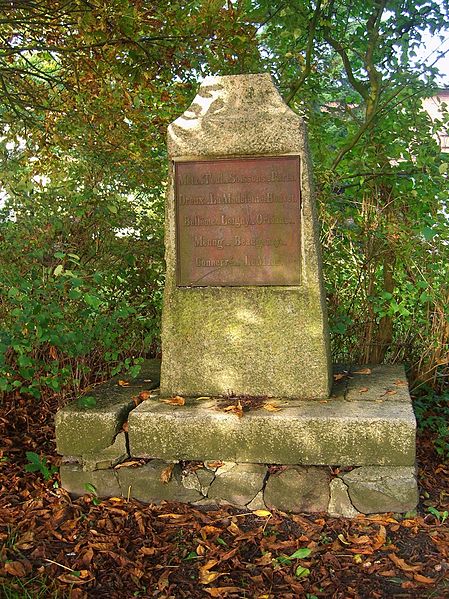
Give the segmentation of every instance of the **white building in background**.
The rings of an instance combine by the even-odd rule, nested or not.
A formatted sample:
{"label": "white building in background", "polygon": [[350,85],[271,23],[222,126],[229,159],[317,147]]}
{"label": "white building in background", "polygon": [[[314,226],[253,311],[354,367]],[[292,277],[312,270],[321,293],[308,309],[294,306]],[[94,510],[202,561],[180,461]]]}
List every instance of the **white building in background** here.
{"label": "white building in background", "polygon": [[[423,104],[424,108],[428,113],[432,120],[438,119],[442,119],[442,110],[449,111],[449,88],[441,88],[434,96],[424,99]],[[449,123],[448,126],[441,129],[441,130],[438,134],[438,138],[442,152],[449,152]],[[446,107],[441,107],[444,103]]]}

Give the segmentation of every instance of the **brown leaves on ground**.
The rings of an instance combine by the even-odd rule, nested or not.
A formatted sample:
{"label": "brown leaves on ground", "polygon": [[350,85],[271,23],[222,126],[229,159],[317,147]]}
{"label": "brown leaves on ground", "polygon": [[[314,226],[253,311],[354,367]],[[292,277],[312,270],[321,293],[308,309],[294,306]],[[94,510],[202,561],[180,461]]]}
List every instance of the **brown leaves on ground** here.
{"label": "brown leaves on ground", "polygon": [[372,374],[372,370],[369,368],[365,368],[355,371],[353,371],[353,374],[365,375],[369,375]]}
{"label": "brown leaves on ground", "polygon": [[166,484],[171,481],[173,471],[175,464],[169,464],[167,467],[162,470],[160,477],[161,481],[165,484]]}
{"label": "brown leaves on ground", "polygon": [[176,396],[168,399],[164,399],[160,400],[164,403],[175,406],[184,406],[185,404],[185,398],[184,398],[180,396]]}
{"label": "brown leaves on ground", "polygon": [[241,395],[243,396],[231,397],[218,400],[218,409],[227,413],[233,414],[240,418],[248,411],[263,409],[269,412],[276,412],[282,409],[275,400],[270,400],[265,396],[255,396]]}
{"label": "brown leaves on ground", "polygon": [[238,399],[235,403],[227,406],[223,408],[223,412],[231,413],[239,417],[239,418],[243,416],[243,405],[240,399]]}
{"label": "brown leaves on ground", "polygon": [[[239,510],[226,506],[208,511],[176,503],[149,505],[116,497],[95,505],[90,494],[73,501],[64,491],[44,482],[38,474],[24,472],[25,451],[37,451],[57,465],[53,439],[52,416],[57,402],[38,404],[15,397],[8,398],[0,409],[0,452],[8,461],[0,461],[0,595],[6,588],[12,596],[19,596],[24,585],[31,596],[67,596],[71,599],[148,597],[189,599],[213,597],[235,599],[295,599],[309,595],[319,598],[352,599],[403,597],[431,597],[438,599],[449,596],[449,527],[428,512],[402,519],[391,514],[360,517],[352,520],[336,519],[323,515],[286,515],[278,512]],[[421,464],[421,485],[425,496],[422,500],[442,511],[449,508],[449,468],[441,462],[424,437],[418,446]],[[307,547],[311,552],[307,558],[288,560],[298,549]],[[311,571],[307,576],[296,575],[300,567]]]}
{"label": "brown leaves on ground", "polygon": [[148,400],[151,396],[151,391],[147,390],[142,390],[138,395],[133,397],[132,399],[135,405],[136,406],[137,406],[144,401]]}

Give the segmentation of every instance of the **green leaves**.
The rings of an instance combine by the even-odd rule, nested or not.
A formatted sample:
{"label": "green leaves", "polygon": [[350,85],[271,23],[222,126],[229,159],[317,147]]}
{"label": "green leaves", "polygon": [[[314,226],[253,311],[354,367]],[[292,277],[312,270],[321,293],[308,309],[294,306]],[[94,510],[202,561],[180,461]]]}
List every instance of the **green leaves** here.
{"label": "green leaves", "polygon": [[48,466],[47,461],[45,457],[41,459],[39,455],[34,452],[26,452],[26,457],[29,463],[25,465],[24,469],[28,472],[40,472],[43,476],[45,481],[50,480],[55,473],[57,472],[57,468],[54,466]]}
{"label": "green leaves", "polygon": [[310,556],[312,551],[308,548],[300,548],[291,555],[289,557],[290,560],[297,559],[302,559]]}
{"label": "green leaves", "polygon": [[[289,556],[283,555],[277,557],[276,560],[278,564],[283,565],[291,565],[293,560],[306,558],[310,556],[312,552],[309,548],[305,547],[297,550]],[[310,575],[310,570],[306,567],[301,566],[303,565],[297,565],[295,569],[295,575],[299,578],[306,577]]]}
{"label": "green leaves", "polygon": [[102,303],[101,299],[95,296],[88,293],[87,293],[83,296],[86,304],[91,307],[95,310],[98,310]]}

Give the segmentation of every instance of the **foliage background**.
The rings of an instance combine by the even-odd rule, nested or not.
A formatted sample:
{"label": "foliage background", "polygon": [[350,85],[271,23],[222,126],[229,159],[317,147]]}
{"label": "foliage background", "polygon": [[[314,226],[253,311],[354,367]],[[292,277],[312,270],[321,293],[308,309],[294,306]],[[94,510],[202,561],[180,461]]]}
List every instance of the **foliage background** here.
{"label": "foliage background", "polygon": [[187,108],[203,75],[269,71],[287,103],[307,120],[311,142],[321,220],[325,270],[334,360],[361,364],[405,360],[416,383],[444,387],[449,375],[448,270],[448,165],[435,136],[447,123],[447,116],[433,124],[422,108],[422,99],[434,93],[436,68],[416,64],[414,55],[424,30],[444,33],[449,13],[447,1],[323,0],[168,1],[147,3],[136,0],[51,1],[13,1],[2,5],[0,23],[0,181],[5,194],[0,213],[0,391],[19,389],[37,397],[47,393],[73,394],[113,372],[136,370],[143,355],[157,353],[163,278],[163,218],[166,168],[165,135],[166,126]]}

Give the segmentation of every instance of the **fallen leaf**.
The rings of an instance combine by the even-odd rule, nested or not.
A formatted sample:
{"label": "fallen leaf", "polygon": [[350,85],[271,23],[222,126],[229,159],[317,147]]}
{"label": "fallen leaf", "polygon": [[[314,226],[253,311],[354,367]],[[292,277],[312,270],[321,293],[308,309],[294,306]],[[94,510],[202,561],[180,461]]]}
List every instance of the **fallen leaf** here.
{"label": "fallen leaf", "polygon": [[343,373],[337,373],[333,375],[334,380],[337,381],[342,379],[347,375]]}
{"label": "fallen leaf", "polygon": [[199,571],[199,582],[202,584],[208,584],[217,578],[222,574],[218,572],[210,572],[211,569],[218,564],[218,560],[208,560],[204,565],[200,566]]}
{"label": "fallen leaf", "polygon": [[382,525],[380,525],[378,534],[376,536],[374,540],[373,546],[373,550],[377,550],[385,544],[386,540],[386,528]]}
{"label": "fallen leaf", "polygon": [[233,404],[224,408],[223,412],[224,411],[228,413],[232,413],[238,416],[239,418],[243,416],[243,407],[240,400],[239,401],[238,399],[237,404]]}
{"label": "fallen leaf", "polygon": [[240,535],[242,532],[239,528],[235,522],[231,522],[229,526],[227,528],[228,531],[235,536]]}
{"label": "fallen leaf", "polygon": [[355,544],[360,545],[366,544],[370,544],[371,543],[371,539],[366,535],[363,535],[359,537],[351,537],[351,541]]}
{"label": "fallen leaf", "polygon": [[128,421],[125,421],[122,426],[122,430],[127,433],[129,429]]}
{"label": "fallen leaf", "polygon": [[185,400],[183,397],[179,396],[175,396],[175,397],[168,399],[160,400],[164,403],[171,405],[184,406],[185,404]]}
{"label": "fallen leaf", "polygon": [[264,409],[270,412],[276,412],[282,410],[282,408],[272,403],[267,403],[263,405],[263,409]]}
{"label": "fallen leaf", "polygon": [[201,536],[205,541],[207,537],[209,535],[219,534],[221,531],[221,529],[217,527],[210,525],[205,525],[207,526],[202,527],[200,531]]}
{"label": "fallen leaf", "polygon": [[80,585],[88,583],[94,579],[88,570],[82,570],[72,574],[70,573],[65,573],[57,577],[59,581],[69,584],[76,584]]}
{"label": "fallen leaf", "polygon": [[86,552],[82,555],[81,562],[82,565],[86,567],[90,566],[92,560],[94,555],[94,552],[92,548],[88,548]]}
{"label": "fallen leaf", "polygon": [[241,591],[241,589],[242,588],[230,586],[232,587],[221,587],[209,588],[203,589],[212,597],[221,597],[226,595],[230,593],[236,593]]}
{"label": "fallen leaf", "polygon": [[401,584],[401,588],[405,588],[409,589],[412,588],[416,588],[416,585],[411,581],[406,581]]}
{"label": "fallen leaf", "polygon": [[160,577],[157,584],[159,591],[163,591],[169,584],[169,577],[171,573],[169,570],[165,570]]}
{"label": "fallen leaf", "polygon": [[267,552],[260,558],[256,559],[254,563],[257,565],[264,566],[269,565],[273,562],[272,554],[271,552]]}
{"label": "fallen leaf", "polygon": [[341,532],[338,536],[338,539],[345,545],[350,545],[351,543],[345,539],[344,535]]}
{"label": "fallen leaf", "polygon": [[123,380],[118,380],[117,385],[123,387],[129,386],[130,385],[129,381]]}
{"label": "fallen leaf", "polygon": [[26,570],[24,564],[19,561],[12,561],[10,562],[6,562],[4,566],[4,570],[9,574],[20,578],[26,576]]}
{"label": "fallen leaf", "polygon": [[137,406],[144,401],[148,400],[151,396],[151,392],[146,390],[140,392],[137,396],[132,397],[133,403],[134,401],[135,406]]}
{"label": "fallen leaf", "polygon": [[363,387],[359,389],[359,393],[364,393],[368,391],[369,390],[368,387]]}
{"label": "fallen leaf", "polygon": [[403,380],[398,380],[394,381],[394,384],[398,386],[408,386],[408,385],[407,381]]}
{"label": "fallen leaf", "polygon": [[[141,462],[137,460],[129,460],[118,464],[113,468],[115,469],[119,469],[123,467],[141,466]],[[117,501],[115,500],[119,499],[123,502],[123,498],[118,498],[112,499],[111,497],[111,500]]]}
{"label": "fallen leaf", "polygon": [[204,464],[207,468],[212,469],[217,469],[223,466],[224,462],[222,461],[211,461],[209,462],[204,462]]}
{"label": "fallen leaf", "polygon": [[398,394],[397,393],[397,391],[393,390],[386,390],[386,391],[383,395],[385,396],[386,395],[390,396]]}
{"label": "fallen leaf", "polygon": [[401,558],[392,553],[388,555],[388,556],[393,563],[398,567],[405,572],[415,572],[421,569],[423,565],[417,565],[413,566],[408,564]]}
{"label": "fallen leaf", "polygon": [[171,480],[174,467],[175,464],[172,463],[162,470],[160,477],[161,482],[165,484],[167,484]]}
{"label": "fallen leaf", "polygon": [[261,517],[270,517],[272,516],[271,512],[267,510],[260,509],[252,512],[255,515]]}
{"label": "fallen leaf", "polygon": [[420,574],[415,573],[413,576],[415,581],[425,584],[434,584],[435,582],[435,580],[433,579]]}
{"label": "fallen leaf", "polygon": [[210,396],[199,396],[201,397],[197,397],[196,400],[209,400],[210,398]]}
{"label": "fallen leaf", "polygon": [[[15,547],[19,549],[24,550],[30,549],[33,547],[34,533],[33,531],[28,531],[23,534],[15,544]],[[63,509],[63,513],[65,514],[65,512]]]}
{"label": "fallen leaf", "polygon": [[138,552],[145,556],[151,556],[155,554],[156,553],[156,549],[153,547],[141,547]]}
{"label": "fallen leaf", "polygon": [[199,575],[199,582],[202,584],[209,584],[221,576],[225,574],[224,573],[216,572],[211,571],[210,573],[209,571]]}
{"label": "fallen leaf", "polygon": [[372,372],[373,371],[369,368],[365,368],[357,371],[354,371],[353,374],[370,375]]}

